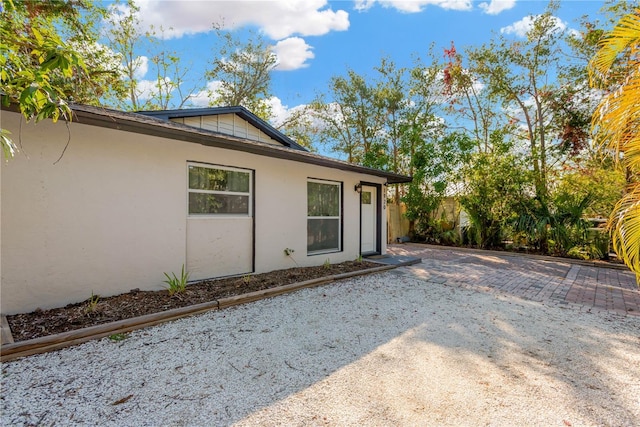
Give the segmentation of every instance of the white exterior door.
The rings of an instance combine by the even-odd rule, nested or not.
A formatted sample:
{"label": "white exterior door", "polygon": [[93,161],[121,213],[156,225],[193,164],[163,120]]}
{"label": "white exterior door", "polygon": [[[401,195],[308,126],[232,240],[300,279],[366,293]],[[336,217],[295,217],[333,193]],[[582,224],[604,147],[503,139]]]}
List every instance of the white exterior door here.
{"label": "white exterior door", "polygon": [[360,201],[361,201],[361,253],[368,253],[377,251],[376,243],[377,239],[377,201],[376,199],[377,191],[375,187],[366,186],[362,186]]}

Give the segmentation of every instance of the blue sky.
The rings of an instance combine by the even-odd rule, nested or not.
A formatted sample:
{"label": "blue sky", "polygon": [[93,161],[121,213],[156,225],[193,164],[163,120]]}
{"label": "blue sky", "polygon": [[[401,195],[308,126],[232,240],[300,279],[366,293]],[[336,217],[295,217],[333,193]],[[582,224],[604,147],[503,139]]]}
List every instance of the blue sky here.
{"label": "blue sky", "polygon": [[[276,115],[282,117],[288,109],[310,102],[318,92],[326,92],[331,76],[344,74],[349,67],[361,74],[370,75],[383,56],[389,56],[399,66],[411,66],[413,54],[425,55],[430,44],[434,44],[437,52],[441,52],[454,41],[458,49],[487,42],[493,34],[502,32],[518,38],[518,31],[526,27],[526,16],[542,13],[548,5],[548,1],[502,0],[471,1],[467,0],[354,0],[348,1],[306,0],[220,1],[216,0],[182,1],[154,0],[138,0],[144,26],[153,25],[173,28],[162,42],[167,48],[178,52],[184,64],[189,66],[191,79],[199,78],[211,57],[215,34],[211,29],[213,21],[241,33],[250,29],[261,32],[267,42],[274,45],[281,65],[273,72],[272,89],[275,97],[272,101]],[[559,25],[577,29],[577,20],[583,15],[595,16],[603,5],[602,1],[578,0],[562,0],[557,14]],[[140,79],[152,79],[152,70],[141,67],[139,75]],[[198,102],[203,106],[207,102],[203,93]],[[216,82],[203,82],[212,88]]]}

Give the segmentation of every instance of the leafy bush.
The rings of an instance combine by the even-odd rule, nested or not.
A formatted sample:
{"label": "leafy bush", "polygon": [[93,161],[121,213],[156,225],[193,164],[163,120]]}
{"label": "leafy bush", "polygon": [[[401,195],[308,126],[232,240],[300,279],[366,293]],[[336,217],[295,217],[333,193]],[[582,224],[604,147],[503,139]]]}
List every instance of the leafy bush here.
{"label": "leafy bush", "polygon": [[501,143],[495,152],[474,154],[473,161],[463,167],[462,173],[465,181],[464,192],[459,201],[462,207],[468,215],[470,223],[463,235],[463,242],[483,248],[500,247],[508,230],[511,220],[522,200],[526,200],[525,196],[530,186],[530,177],[521,160],[516,156],[508,153],[509,146]]}
{"label": "leafy bush", "polygon": [[581,247],[575,246],[577,247],[573,247],[567,251],[566,255],[567,257],[576,259],[587,260],[591,259],[591,257],[587,250],[586,251],[585,247]]}
{"label": "leafy bush", "polygon": [[568,255],[568,251],[576,246],[584,246],[588,244],[588,228],[590,224],[582,216],[593,200],[592,195],[577,196],[561,193],[552,200],[542,200],[537,197],[523,200],[520,204],[518,213],[513,222],[514,230],[523,234],[531,246],[545,254]]}

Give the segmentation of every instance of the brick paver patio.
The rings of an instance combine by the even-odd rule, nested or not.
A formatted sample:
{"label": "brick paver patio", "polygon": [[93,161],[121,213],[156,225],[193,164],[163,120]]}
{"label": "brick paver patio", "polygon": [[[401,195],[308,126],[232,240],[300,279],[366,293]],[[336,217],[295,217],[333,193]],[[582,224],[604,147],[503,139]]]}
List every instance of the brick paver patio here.
{"label": "brick paver patio", "polygon": [[421,263],[401,268],[405,273],[429,282],[461,287],[483,291],[505,293],[533,301],[576,308],[582,311],[594,312],[605,311],[625,315],[640,316],[640,290],[636,283],[635,275],[626,269],[579,264],[563,259],[515,254],[506,252],[486,251],[415,244],[407,244],[389,245],[388,252],[393,255],[411,256],[423,258]]}

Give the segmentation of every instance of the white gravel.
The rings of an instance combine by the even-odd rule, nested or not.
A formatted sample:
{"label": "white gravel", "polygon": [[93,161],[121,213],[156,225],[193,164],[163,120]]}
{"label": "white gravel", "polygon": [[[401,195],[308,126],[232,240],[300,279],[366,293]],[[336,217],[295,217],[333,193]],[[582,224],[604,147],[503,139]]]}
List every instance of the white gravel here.
{"label": "white gravel", "polygon": [[2,364],[1,425],[111,425],[115,426],[206,425],[415,425],[640,426],[640,318],[588,313],[413,279],[405,267],[391,272],[361,277],[185,319],[128,334],[129,338],[118,343],[105,339],[47,354],[30,357]]}

